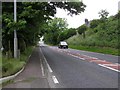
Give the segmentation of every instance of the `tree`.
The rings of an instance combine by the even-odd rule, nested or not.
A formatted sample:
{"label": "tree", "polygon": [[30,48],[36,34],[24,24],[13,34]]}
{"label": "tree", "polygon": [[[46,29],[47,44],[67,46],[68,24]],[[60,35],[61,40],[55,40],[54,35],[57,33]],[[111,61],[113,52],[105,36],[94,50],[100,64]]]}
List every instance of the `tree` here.
{"label": "tree", "polygon": [[83,38],[85,38],[85,31],[87,30],[87,26],[85,25],[80,25],[82,26],[78,27],[78,32],[79,34],[83,34]]}
{"label": "tree", "polygon": [[58,37],[59,37],[61,32],[65,32],[64,31],[68,25],[66,19],[58,18],[54,18],[53,20],[49,20],[48,23],[48,33],[47,33],[45,38],[47,37],[48,39],[51,38],[50,41],[50,42],[48,41],[50,40],[44,39],[48,42],[55,45],[56,44],[58,44],[59,40],[58,42]]}
{"label": "tree", "polygon": [[95,19],[91,21],[90,24],[90,28],[92,28],[93,29],[97,27],[101,22],[99,19]]}
{"label": "tree", "polygon": [[[79,14],[84,11],[86,6],[81,2],[17,2],[17,22],[15,23],[13,19],[13,9],[14,7],[13,2],[3,2],[2,5],[2,24],[2,35],[3,47],[4,47],[6,51],[8,51],[8,47],[9,43],[8,41],[10,41],[10,46],[12,53],[13,51],[13,32],[16,28],[19,41],[19,49],[21,49],[22,44],[24,49],[24,46],[26,46],[33,45],[35,40],[35,43],[38,39],[38,35],[40,34],[41,36],[46,32],[42,31],[45,30],[44,24],[49,20],[51,19],[50,17],[52,16],[53,18],[56,13],[56,7],[61,8],[67,10],[70,15],[77,14],[75,15]],[[24,43],[25,45],[23,45]]]}
{"label": "tree", "polygon": [[106,20],[108,15],[109,15],[109,12],[106,10],[102,10],[98,13],[99,15],[99,16],[102,20]]}
{"label": "tree", "polygon": [[64,31],[60,32],[59,36],[58,37],[58,42],[63,41],[73,36],[74,35],[76,35],[76,29],[75,28],[71,28],[69,29],[65,29]]}

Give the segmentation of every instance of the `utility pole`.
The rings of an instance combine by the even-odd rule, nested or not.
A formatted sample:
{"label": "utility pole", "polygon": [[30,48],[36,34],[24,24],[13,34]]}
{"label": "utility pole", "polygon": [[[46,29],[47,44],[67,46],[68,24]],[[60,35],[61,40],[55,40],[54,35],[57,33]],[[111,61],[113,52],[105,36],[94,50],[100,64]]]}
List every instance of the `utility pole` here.
{"label": "utility pole", "polygon": [[[17,38],[17,33],[15,29],[14,32],[14,58],[17,58],[18,45]],[[17,5],[16,0],[14,0],[14,22],[17,22]]]}

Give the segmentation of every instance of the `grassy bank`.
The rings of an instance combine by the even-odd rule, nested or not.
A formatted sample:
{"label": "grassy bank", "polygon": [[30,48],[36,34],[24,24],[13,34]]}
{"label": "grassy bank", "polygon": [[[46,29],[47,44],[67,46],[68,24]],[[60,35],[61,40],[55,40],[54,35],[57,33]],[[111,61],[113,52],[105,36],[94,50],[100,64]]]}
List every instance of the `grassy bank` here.
{"label": "grassy bank", "polygon": [[2,77],[3,77],[7,76],[12,75],[19,71],[26,63],[30,54],[32,53],[33,47],[29,47],[22,53],[21,54],[19,59],[9,58],[9,59],[3,56],[2,59]]}
{"label": "grassy bank", "polygon": [[119,13],[113,16],[111,16],[105,19],[94,19],[90,21],[90,27],[86,27],[82,25],[78,28],[77,27],[78,34],[71,37],[68,39],[67,40],[67,41],[71,48],[79,49],[81,50],[85,50],[89,51],[102,53],[116,55],[120,55],[118,51],[119,47],[119,38],[120,34],[118,29],[119,25],[118,24],[118,20],[120,20],[120,18],[118,18],[120,15],[120,11]]}
{"label": "grassy bank", "polygon": [[80,46],[74,45],[69,45],[70,48],[79,50],[83,50],[88,51],[101,53],[105,54],[118,55],[116,56],[120,55],[118,52],[118,49],[111,48],[107,47],[100,47],[86,46],[82,46],[78,45]]}
{"label": "grassy bank", "polygon": [[[91,40],[88,39],[91,37],[86,37],[86,39],[84,39],[83,40],[82,35],[76,35],[72,37],[67,40],[68,43],[70,48],[81,50],[83,50],[88,51],[101,53],[106,54],[116,55],[120,55],[120,52],[119,54],[118,49],[112,47],[108,47],[104,45],[105,44],[101,42],[103,41],[96,40],[95,41],[94,38],[92,40]],[[94,42],[93,44],[93,41],[91,41],[94,40]],[[94,44],[95,42],[97,44]],[[98,43],[99,42],[101,43]]]}

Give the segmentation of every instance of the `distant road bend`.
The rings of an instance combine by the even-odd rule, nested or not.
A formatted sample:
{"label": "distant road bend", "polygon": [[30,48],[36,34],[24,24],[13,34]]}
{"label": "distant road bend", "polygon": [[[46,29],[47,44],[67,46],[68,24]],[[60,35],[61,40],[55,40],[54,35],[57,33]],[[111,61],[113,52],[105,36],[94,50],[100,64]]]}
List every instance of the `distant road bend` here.
{"label": "distant road bend", "polygon": [[118,62],[118,56],[109,55],[97,53],[90,52],[78,50],[70,49],[60,49],[54,46],[40,45],[40,50],[42,53],[44,57],[44,61],[47,63],[48,71],[50,74],[51,75],[49,81],[51,87],[60,88],[118,88],[118,74],[120,71],[120,65]]}

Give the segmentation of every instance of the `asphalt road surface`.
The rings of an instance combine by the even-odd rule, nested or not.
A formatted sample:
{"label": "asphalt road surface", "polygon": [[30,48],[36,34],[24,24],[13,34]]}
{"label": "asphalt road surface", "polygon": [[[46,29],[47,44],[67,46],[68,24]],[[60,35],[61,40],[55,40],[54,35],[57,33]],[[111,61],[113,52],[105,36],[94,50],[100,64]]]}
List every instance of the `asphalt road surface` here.
{"label": "asphalt road surface", "polygon": [[[47,46],[40,46],[40,49],[44,56],[44,60],[47,64],[49,73],[52,73],[51,79],[52,81],[49,81],[50,84],[53,81],[54,85],[54,86],[51,87],[62,88],[118,88],[118,80],[119,76],[118,73],[120,72],[119,68],[118,57],[116,56],[103,54],[95,53],[84,51],[77,50],[71,49],[58,49],[57,47]],[[52,83],[51,85],[53,85]]]}

